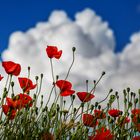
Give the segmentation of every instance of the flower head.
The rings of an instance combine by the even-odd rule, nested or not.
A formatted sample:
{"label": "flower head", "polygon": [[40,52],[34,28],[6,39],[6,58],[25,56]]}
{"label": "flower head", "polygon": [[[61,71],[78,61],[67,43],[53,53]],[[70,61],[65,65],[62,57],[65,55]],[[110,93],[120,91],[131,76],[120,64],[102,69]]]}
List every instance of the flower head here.
{"label": "flower head", "polygon": [[106,114],[101,110],[94,110],[94,114],[97,119],[102,119],[106,118]]}
{"label": "flower head", "polygon": [[82,119],[83,119],[83,123],[85,126],[94,127],[98,124],[97,120],[93,115],[89,114],[83,114]]}
{"label": "flower head", "polygon": [[121,111],[117,109],[110,109],[108,112],[110,116],[114,117],[118,117],[120,115]]}
{"label": "flower head", "polygon": [[90,136],[89,139],[92,140],[114,140],[114,136],[109,129],[106,129],[104,127],[100,128],[99,130],[97,130],[95,135],[94,136]]}
{"label": "flower head", "polygon": [[3,66],[7,74],[9,74],[17,76],[20,74],[21,68],[20,64],[15,63],[11,61],[4,61],[6,62],[2,62],[2,66]]}
{"label": "flower head", "polygon": [[24,92],[28,92],[36,87],[36,84],[33,84],[31,80],[27,78],[21,77],[18,78],[20,86],[23,90]]}
{"label": "flower head", "polygon": [[12,120],[15,118],[16,114],[16,110],[15,109],[11,109],[8,105],[2,105],[2,109],[5,115],[8,116],[9,119]]}
{"label": "flower head", "polygon": [[87,102],[91,100],[91,99],[95,97],[93,94],[86,92],[78,92],[77,95],[82,102]]}
{"label": "flower head", "polygon": [[62,50],[58,51],[58,48],[55,46],[47,46],[46,51],[49,58],[54,58],[59,59],[60,58],[62,54]]}
{"label": "flower head", "polygon": [[57,88],[58,87],[60,90],[60,95],[63,96],[68,96],[73,94],[74,93],[76,92],[73,90],[71,90],[72,86],[72,85],[69,81],[63,80],[60,80],[56,81]]}
{"label": "flower head", "polygon": [[140,109],[134,108],[136,109],[134,109],[130,112],[134,115],[140,115]]}

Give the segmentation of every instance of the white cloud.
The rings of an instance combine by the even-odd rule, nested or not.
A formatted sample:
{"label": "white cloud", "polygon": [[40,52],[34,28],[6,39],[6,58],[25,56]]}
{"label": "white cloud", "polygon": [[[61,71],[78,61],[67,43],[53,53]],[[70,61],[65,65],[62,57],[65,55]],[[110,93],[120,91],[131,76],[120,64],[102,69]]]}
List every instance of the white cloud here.
{"label": "white cloud", "polygon": [[[40,73],[44,73],[47,80],[51,82],[50,66],[49,61],[46,54],[45,49],[47,45],[55,45],[59,48],[63,50],[63,55],[61,60],[55,62],[55,73],[59,74],[63,79],[69,67],[72,58],[72,54],[71,49],[74,45],[77,48],[75,64],[72,70],[69,80],[73,81],[74,84],[77,90],[85,90],[85,80],[89,79],[91,83],[92,81],[100,76],[101,72],[105,70],[108,74],[103,79],[99,85],[96,95],[96,100],[100,100],[104,98],[110,88],[120,91],[128,86],[132,87],[134,89],[140,88],[140,79],[139,75],[140,67],[140,33],[137,33],[131,36],[131,41],[120,54],[114,54],[115,42],[115,38],[112,30],[108,27],[108,23],[103,21],[100,16],[96,15],[96,13],[89,9],[83,11],[76,14],[74,21],[69,18],[64,11],[54,11],[46,22],[41,22],[36,25],[36,27],[30,29],[24,33],[19,31],[12,34],[10,37],[8,49],[3,52],[2,57],[5,60],[10,60],[21,63],[23,68],[22,75],[24,75],[28,65],[32,67],[32,75],[36,75]],[[47,89],[44,90],[47,92]]]}

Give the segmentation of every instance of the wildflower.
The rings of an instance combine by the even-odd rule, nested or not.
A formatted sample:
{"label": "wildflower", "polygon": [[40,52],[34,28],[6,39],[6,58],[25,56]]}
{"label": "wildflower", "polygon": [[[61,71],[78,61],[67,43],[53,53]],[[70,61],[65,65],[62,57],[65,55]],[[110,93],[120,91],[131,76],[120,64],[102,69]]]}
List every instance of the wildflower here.
{"label": "wildflower", "polygon": [[137,108],[134,109],[130,112],[134,115],[140,115],[140,109],[135,109]]}
{"label": "wildflower", "polygon": [[15,118],[16,114],[16,110],[15,109],[11,109],[8,105],[2,105],[2,109],[5,115],[8,116],[9,119],[12,120]]}
{"label": "wildflower", "polygon": [[87,102],[91,100],[91,99],[95,97],[93,94],[86,92],[78,92],[77,95],[82,102]]}
{"label": "wildflower", "polygon": [[28,92],[36,87],[36,84],[33,84],[31,80],[27,78],[21,77],[18,78],[20,86],[23,90],[24,92]]}
{"label": "wildflower", "polygon": [[0,82],[3,78],[1,74],[0,73]]}
{"label": "wildflower", "polygon": [[94,136],[90,136],[89,139],[92,140],[114,140],[114,136],[109,129],[107,129],[103,127],[98,130],[96,130],[96,134]]}
{"label": "wildflower", "polygon": [[120,115],[121,111],[117,109],[110,109],[108,112],[110,116],[114,117],[118,117]]}
{"label": "wildflower", "polygon": [[73,94],[74,93],[76,92],[73,90],[71,90],[72,86],[72,85],[69,81],[63,80],[60,80],[56,81],[57,88],[58,87],[60,90],[60,95],[63,96],[68,96]]}
{"label": "wildflower", "polygon": [[9,74],[17,76],[20,74],[21,68],[20,64],[15,63],[11,61],[4,61],[6,62],[2,62],[2,66],[3,66],[7,74]]}
{"label": "wildflower", "polygon": [[94,114],[97,119],[102,119],[106,118],[106,114],[101,110],[94,110]]}
{"label": "wildflower", "polygon": [[30,108],[32,105],[32,99],[29,95],[25,94],[21,94],[21,93],[16,96],[19,96],[19,99],[21,103],[22,108],[23,107],[26,107],[28,104]]}
{"label": "wildflower", "polygon": [[46,51],[49,58],[54,58],[59,59],[60,58],[62,54],[62,50],[58,51],[58,48],[55,46],[47,46]]}
{"label": "wildflower", "polygon": [[83,123],[85,126],[94,127],[98,124],[97,120],[93,115],[89,114],[83,114],[82,120],[83,118]]}

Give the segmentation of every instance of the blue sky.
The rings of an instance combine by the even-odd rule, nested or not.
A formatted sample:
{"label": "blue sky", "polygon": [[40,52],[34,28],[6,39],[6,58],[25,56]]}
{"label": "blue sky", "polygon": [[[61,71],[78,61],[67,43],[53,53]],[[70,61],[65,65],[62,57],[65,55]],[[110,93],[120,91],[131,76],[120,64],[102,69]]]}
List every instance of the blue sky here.
{"label": "blue sky", "polygon": [[46,21],[51,12],[56,9],[60,9],[66,11],[69,17],[73,19],[76,12],[81,11],[86,8],[88,7],[94,10],[98,15],[102,17],[104,21],[108,21],[109,25],[113,30],[115,34],[116,40],[116,51],[121,51],[123,48],[129,41],[130,36],[135,32],[138,32],[140,29],[140,1],[138,0],[19,0],[0,0],[0,52],[1,52],[8,46],[8,42],[10,34],[15,31],[19,30],[21,31],[25,31],[32,27],[34,27],[37,22],[42,21]]}

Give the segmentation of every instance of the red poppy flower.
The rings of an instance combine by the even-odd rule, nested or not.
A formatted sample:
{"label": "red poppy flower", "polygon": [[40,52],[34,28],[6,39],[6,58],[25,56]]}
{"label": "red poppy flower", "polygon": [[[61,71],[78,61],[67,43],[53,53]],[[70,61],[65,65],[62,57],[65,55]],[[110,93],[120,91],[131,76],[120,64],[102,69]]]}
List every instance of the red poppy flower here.
{"label": "red poppy flower", "polygon": [[0,82],[3,78],[0,73]]}
{"label": "red poppy flower", "polygon": [[6,62],[2,62],[2,66],[3,66],[7,74],[11,74],[17,76],[20,74],[21,68],[20,64],[15,63],[11,61],[4,61]]}
{"label": "red poppy flower", "polygon": [[93,94],[86,92],[78,92],[77,95],[82,102],[87,102],[91,100],[91,99],[95,97]]}
{"label": "red poppy flower", "polygon": [[134,109],[130,112],[134,115],[140,115],[140,109],[135,109],[137,108]]}
{"label": "red poppy flower", "polygon": [[32,105],[32,99],[29,95],[25,94],[21,94],[21,93],[17,95],[15,95],[19,97],[20,104],[19,102],[18,105],[20,105],[22,107],[26,107],[26,105],[29,105],[30,108]]}
{"label": "red poppy flower", "polygon": [[133,137],[133,140],[140,140],[140,136],[135,136],[137,137]]}
{"label": "red poppy flower", "polygon": [[101,128],[100,129],[96,131],[96,135],[92,136],[89,137],[90,140],[114,140],[114,136],[109,129],[106,129],[103,127]]}
{"label": "red poppy flower", "polygon": [[74,93],[76,92],[73,90],[71,90],[72,86],[72,85],[69,81],[63,80],[60,80],[56,81],[57,88],[58,87],[60,90],[60,95],[63,96],[68,96],[73,94]]}
{"label": "red poppy flower", "polygon": [[11,109],[8,105],[2,105],[2,109],[5,115],[8,116],[9,119],[12,120],[15,118],[16,114],[16,110],[15,109]]}
{"label": "red poppy flower", "polygon": [[82,119],[83,119],[83,123],[85,126],[94,127],[98,124],[97,120],[93,115],[89,114],[83,114]]}
{"label": "red poppy flower", "polygon": [[19,109],[20,104],[20,100],[18,99],[13,100],[12,98],[6,97],[6,102],[9,107],[17,109],[18,107]]}
{"label": "red poppy flower", "polygon": [[94,110],[94,114],[97,119],[102,119],[106,118],[106,114],[101,110]]}
{"label": "red poppy flower", "polygon": [[55,46],[47,46],[46,51],[49,58],[54,58],[59,59],[60,58],[62,54],[62,50],[58,51],[58,48]]}
{"label": "red poppy flower", "polygon": [[118,117],[120,115],[121,111],[117,109],[110,109],[108,112],[110,116],[114,117]]}
{"label": "red poppy flower", "polygon": [[20,84],[20,86],[23,90],[24,92],[28,92],[36,87],[36,83],[34,86],[31,80],[27,78],[21,77],[23,78],[19,77],[18,79]]}

